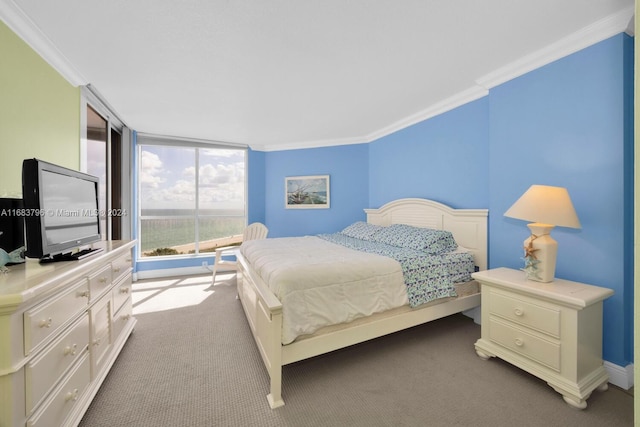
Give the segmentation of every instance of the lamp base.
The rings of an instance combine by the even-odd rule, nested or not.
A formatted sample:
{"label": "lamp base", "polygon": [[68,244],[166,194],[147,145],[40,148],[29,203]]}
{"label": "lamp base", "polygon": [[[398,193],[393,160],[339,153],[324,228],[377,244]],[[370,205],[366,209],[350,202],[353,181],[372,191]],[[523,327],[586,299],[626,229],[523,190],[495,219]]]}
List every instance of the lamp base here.
{"label": "lamp base", "polygon": [[527,279],[547,283],[553,281],[555,272],[557,249],[557,242],[549,235],[554,226],[549,224],[536,223],[532,223],[527,225],[531,232],[531,236],[524,241],[524,257],[525,265],[522,270],[525,272]]}

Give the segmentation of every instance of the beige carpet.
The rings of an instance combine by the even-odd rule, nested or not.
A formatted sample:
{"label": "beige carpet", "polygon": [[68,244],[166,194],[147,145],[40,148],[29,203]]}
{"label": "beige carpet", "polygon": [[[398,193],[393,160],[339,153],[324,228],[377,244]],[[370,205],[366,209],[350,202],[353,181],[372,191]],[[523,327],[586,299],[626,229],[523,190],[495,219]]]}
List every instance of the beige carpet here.
{"label": "beige carpet", "polygon": [[[283,395],[286,405],[273,411],[269,408],[266,398],[269,382],[231,281],[213,287],[184,285],[178,278],[171,287],[196,295],[197,304],[169,310],[139,314],[136,328],[81,423],[82,427],[145,426],[324,426],[581,426],[633,426],[633,396],[613,386],[606,392],[594,392],[583,412],[569,407],[556,392],[540,380],[498,359],[484,361],[476,356],[473,345],[480,334],[480,327],[464,316],[456,315],[342,350],[287,366],[283,370]],[[135,304],[139,306],[166,291],[152,292],[154,282],[137,282],[133,288],[149,292]],[[210,279],[202,277],[201,285]]]}

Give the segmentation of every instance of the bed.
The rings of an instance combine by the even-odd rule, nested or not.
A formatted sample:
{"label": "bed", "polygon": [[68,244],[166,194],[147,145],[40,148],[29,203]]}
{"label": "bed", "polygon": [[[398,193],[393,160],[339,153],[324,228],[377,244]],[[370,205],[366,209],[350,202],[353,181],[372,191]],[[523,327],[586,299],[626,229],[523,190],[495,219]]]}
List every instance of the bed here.
{"label": "bed", "polygon": [[[352,248],[345,248],[352,253],[343,252],[333,240],[335,235],[272,239],[243,247],[238,255],[237,292],[252,333],[270,378],[270,390],[267,398],[271,408],[283,407],[282,388],[282,367],[286,365],[460,312],[471,313],[481,304],[477,283],[460,283],[454,294],[431,296],[416,303],[413,298],[421,292],[412,294],[408,289],[401,296],[396,290],[398,262],[377,253],[362,254]],[[460,258],[469,257],[475,270],[487,269],[487,223],[488,211],[484,209],[454,209],[440,203],[425,199],[408,198],[392,201],[377,209],[365,209],[368,225],[385,227],[389,232],[395,227],[407,226],[449,232],[460,248],[452,257]],[[313,291],[316,282],[326,282],[327,289],[335,288],[342,293],[344,288],[330,282],[349,275],[358,262],[364,262],[377,272],[375,278],[363,283],[360,289],[368,289],[380,282],[389,282],[391,290],[365,303],[360,315],[346,314],[334,307],[343,321],[330,320],[326,325],[315,322],[310,326],[300,327],[290,307],[303,305],[296,295],[303,291],[299,289],[286,293],[289,286],[297,286],[304,291]],[[291,243],[295,249],[299,243],[312,262],[297,266],[302,269],[296,276],[288,276],[273,264],[285,266],[293,262],[287,251]],[[402,275],[407,270],[403,263],[400,269],[400,281],[406,282]],[[359,276],[350,281],[369,280]],[[380,306],[380,301],[387,301],[389,305]],[[328,244],[332,250],[322,252]],[[283,283],[276,287],[277,280]]]}

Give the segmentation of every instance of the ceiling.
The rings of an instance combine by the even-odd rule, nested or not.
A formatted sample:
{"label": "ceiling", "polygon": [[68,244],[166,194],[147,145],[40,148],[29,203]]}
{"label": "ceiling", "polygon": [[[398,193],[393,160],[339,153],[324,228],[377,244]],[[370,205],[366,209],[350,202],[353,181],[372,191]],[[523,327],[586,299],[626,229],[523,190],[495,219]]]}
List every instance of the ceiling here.
{"label": "ceiling", "polygon": [[632,27],[634,0],[430,0],[110,0],[0,0],[0,18],[74,85],[91,85],[129,127],[143,133],[245,144],[261,151],[368,142],[487,94],[489,88]]}

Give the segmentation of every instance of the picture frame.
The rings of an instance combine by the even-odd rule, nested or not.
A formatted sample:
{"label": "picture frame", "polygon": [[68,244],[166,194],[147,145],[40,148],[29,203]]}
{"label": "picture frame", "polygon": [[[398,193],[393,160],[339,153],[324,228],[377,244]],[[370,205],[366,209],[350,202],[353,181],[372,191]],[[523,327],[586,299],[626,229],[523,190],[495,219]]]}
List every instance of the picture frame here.
{"label": "picture frame", "polygon": [[314,175],[312,176],[294,176],[285,178],[285,207],[288,209],[326,209],[330,208],[330,179],[329,175]]}

